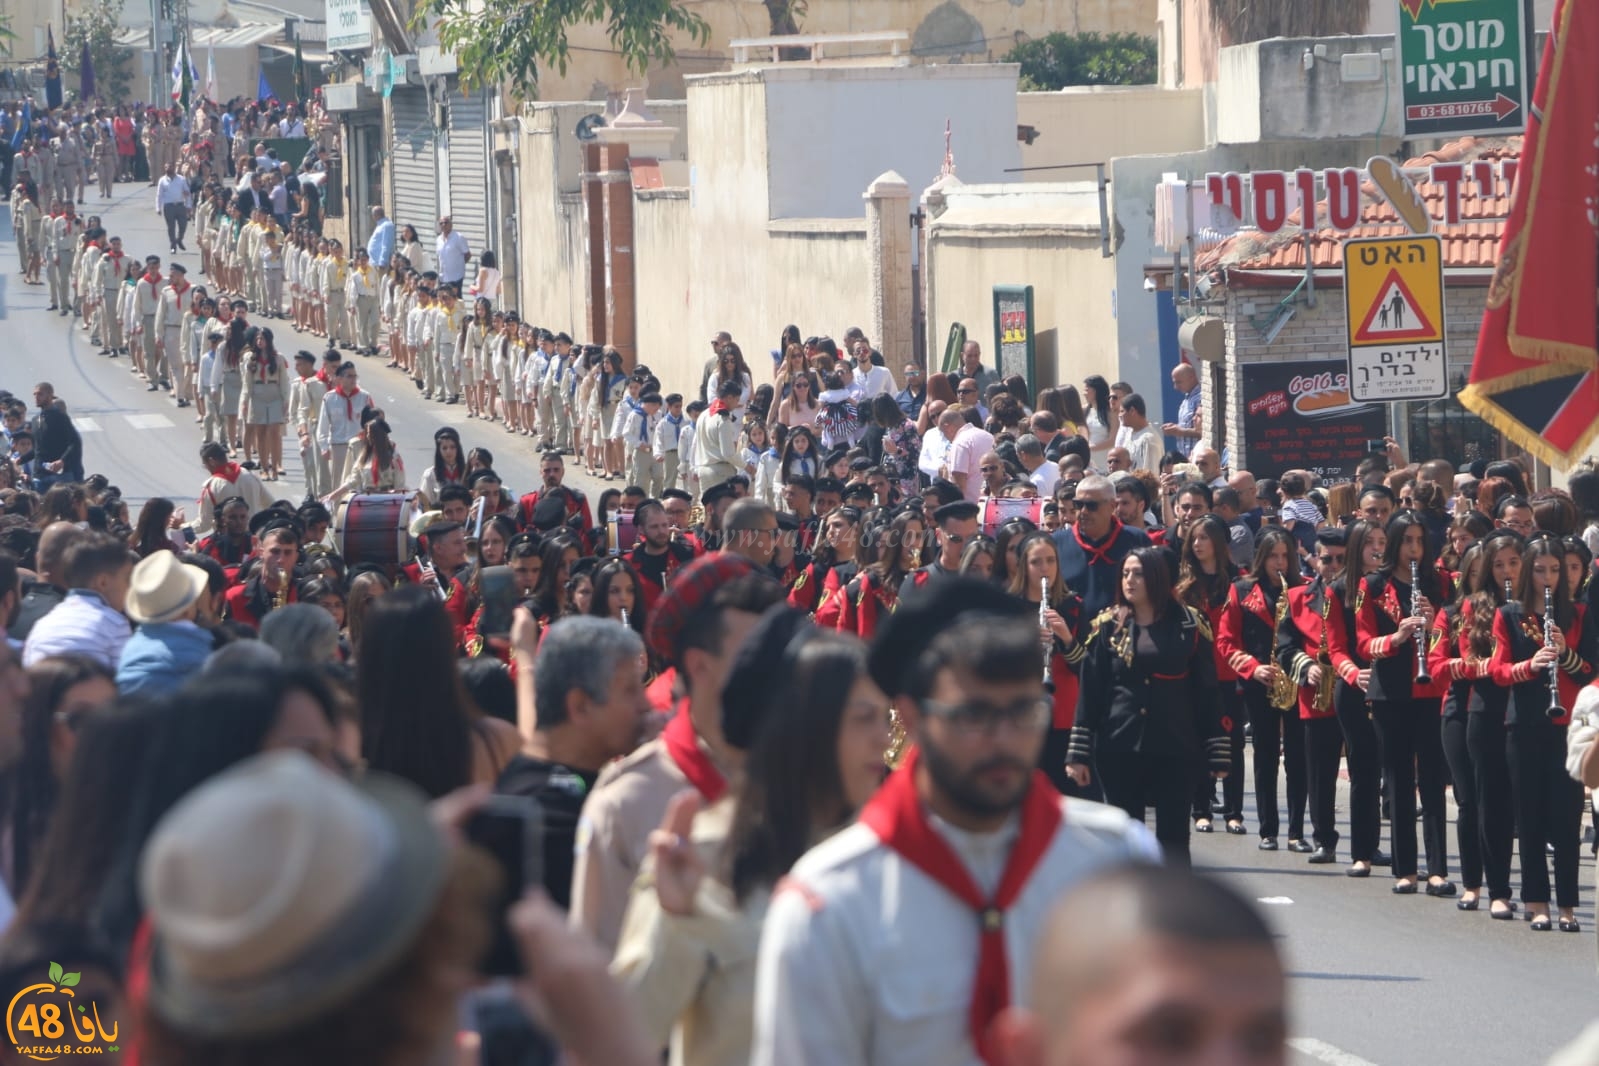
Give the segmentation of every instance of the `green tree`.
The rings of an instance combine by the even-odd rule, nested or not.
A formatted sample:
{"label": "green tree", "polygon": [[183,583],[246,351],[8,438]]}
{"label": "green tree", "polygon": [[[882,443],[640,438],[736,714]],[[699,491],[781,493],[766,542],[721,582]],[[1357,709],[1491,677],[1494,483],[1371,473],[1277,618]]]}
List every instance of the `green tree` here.
{"label": "green tree", "polygon": [[1365,33],[1370,15],[1370,0],[1210,0],[1211,16],[1216,25],[1225,31],[1227,44],[1245,44],[1277,37],[1310,37]]}
{"label": "green tree", "polygon": [[675,55],[672,34],[682,33],[699,46],[710,39],[710,24],[678,0],[483,0],[479,5],[467,0],[419,0],[412,27],[425,25],[436,19],[440,45],[454,53],[464,80],[471,84],[502,84],[523,99],[537,98],[539,70],[551,68],[564,75],[571,55],[567,32],[575,25],[604,23],[613,46],[620,52],[630,70],[642,75],[652,63],[669,63]]}
{"label": "green tree", "polygon": [[95,76],[97,95],[104,100],[120,103],[129,97],[134,50],[115,43],[123,0],[94,0],[83,5],[79,15],[70,20],[63,36],[60,63],[63,73],[63,88],[70,95],[75,94],[80,74],[83,45],[87,39]]}
{"label": "green tree", "polygon": [[1071,85],[1134,85],[1155,83],[1158,73],[1158,47],[1154,38],[1133,34],[1066,33],[1056,32],[1018,45],[1005,55],[1005,61],[1021,64],[1020,87],[1025,91],[1053,91]]}

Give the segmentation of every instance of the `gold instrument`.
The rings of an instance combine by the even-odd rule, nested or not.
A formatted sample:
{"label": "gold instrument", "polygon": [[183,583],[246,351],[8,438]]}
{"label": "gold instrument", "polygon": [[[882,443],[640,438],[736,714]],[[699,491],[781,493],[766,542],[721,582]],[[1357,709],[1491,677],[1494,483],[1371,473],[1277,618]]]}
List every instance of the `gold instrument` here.
{"label": "gold instrument", "polygon": [[282,586],[273,594],[272,601],[272,609],[276,610],[285,606],[288,598],[289,584],[291,579],[289,574],[282,574]]}
{"label": "gold instrument", "polygon": [[[1298,699],[1298,687],[1285,671],[1278,667],[1275,679],[1269,686],[1269,702],[1272,707],[1281,710],[1287,710],[1296,706]],[[1280,590],[1275,615],[1276,626],[1280,629],[1289,611],[1288,585],[1285,573],[1279,574]],[[1276,666],[1268,657],[1268,664]]]}
{"label": "gold instrument", "polygon": [[890,708],[890,743],[884,754],[884,763],[890,769],[897,769],[901,761],[908,742],[908,734],[896,710]]}
{"label": "gold instrument", "polygon": [[[1549,703],[1545,711],[1547,719],[1554,720],[1565,716],[1566,711],[1560,704],[1558,685],[1559,666],[1558,662],[1551,662],[1548,669]],[[1554,648],[1554,632],[1556,624],[1554,616],[1554,593],[1552,587],[1545,587],[1544,592],[1543,647]]]}
{"label": "gold instrument", "polygon": [[[1414,681],[1415,685],[1429,685],[1432,680],[1427,668],[1426,659],[1429,635],[1424,627],[1417,635],[1417,667]],[[1419,585],[1419,564],[1413,559],[1410,564],[1411,584],[1410,616],[1417,618],[1422,617],[1422,595]]]}
{"label": "gold instrument", "polygon": [[1313,699],[1313,707],[1318,713],[1330,710],[1333,705],[1336,674],[1330,660],[1328,636],[1328,623],[1331,600],[1324,587],[1320,615],[1322,624],[1316,657],[1316,664],[1321,667],[1320,681],[1316,688]]}

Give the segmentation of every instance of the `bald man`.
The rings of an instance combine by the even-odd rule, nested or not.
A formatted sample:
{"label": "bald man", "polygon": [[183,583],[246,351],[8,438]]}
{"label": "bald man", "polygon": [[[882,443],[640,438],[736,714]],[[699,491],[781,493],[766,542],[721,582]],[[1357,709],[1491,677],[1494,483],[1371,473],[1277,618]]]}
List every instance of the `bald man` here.
{"label": "bald man", "polygon": [[995,1022],[1001,1063],[1012,1066],[1285,1066],[1288,1012],[1285,974],[1269,929],[1249,903],[1219,881],[1169,867],[1122,867],[1098,874],[1071,890],[1051,915],[1035,963],[1030,1007],[1012,1007]]}

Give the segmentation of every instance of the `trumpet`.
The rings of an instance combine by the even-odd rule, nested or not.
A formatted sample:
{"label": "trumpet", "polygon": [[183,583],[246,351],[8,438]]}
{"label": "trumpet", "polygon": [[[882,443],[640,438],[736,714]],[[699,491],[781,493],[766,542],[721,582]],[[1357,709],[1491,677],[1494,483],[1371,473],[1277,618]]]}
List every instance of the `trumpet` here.
{"label": "trumpet", "polygon": [[[1559,666],[1557,661],[1549,664],[1548,678],[1549,702],[1545,712],[1547,718],[1553,720],[1566,716],[1566,711],[1560,704],[1558,685]],[[1554,592],[1552,587],[1545,587],[1544,592],[1544,648],[1554,648],[1554,633],[1556,624],[1554,616]]]}
{"label": "trumpet", "polygon": [[[1433,680],[1427,670],[1426,659],[1428,635],[1424,627],[1418,634],[1416,649],[1417,666],[1414,683],[1418,685],[1428,685]],[[1410,564],[1411,592],[1410,615],[1417,618],[1422,617],[1422,595],[1419,585],[1419,564],[1413,559]]]}
{"label": "trumpet", "polygon": [[1053,694],[1055,687],[1050,667],[1051,653],[1053,649],[1053,638],[1049,636],[1050,632],[1046,617],[1046,613],[1048,609],[1048,596],[1049,584],[1047,578],[1040,578],[1041,594],[1039,608],[1039,626],[1041,631],[1048,639],[1045,645],[1045,650],[1042,683],[1046,693]]}

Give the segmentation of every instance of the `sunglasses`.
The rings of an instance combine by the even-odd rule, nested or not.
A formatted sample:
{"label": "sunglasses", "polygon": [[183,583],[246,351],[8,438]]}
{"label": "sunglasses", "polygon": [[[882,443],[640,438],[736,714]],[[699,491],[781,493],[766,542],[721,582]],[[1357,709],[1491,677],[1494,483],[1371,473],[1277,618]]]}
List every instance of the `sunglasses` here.
{"label": "sunglasses", "polygon": [[1074,498],[1070,501],[1075,507],[1082,511],[1093,513],[1097,512],[1101,507],[1105,505],[1105,501],[1092,499]]}
{"label": "sunglasses", "polygon": [[977,389],[970,387],[966,387],[957,389],[957,395],[973,394],[977,393]]}

